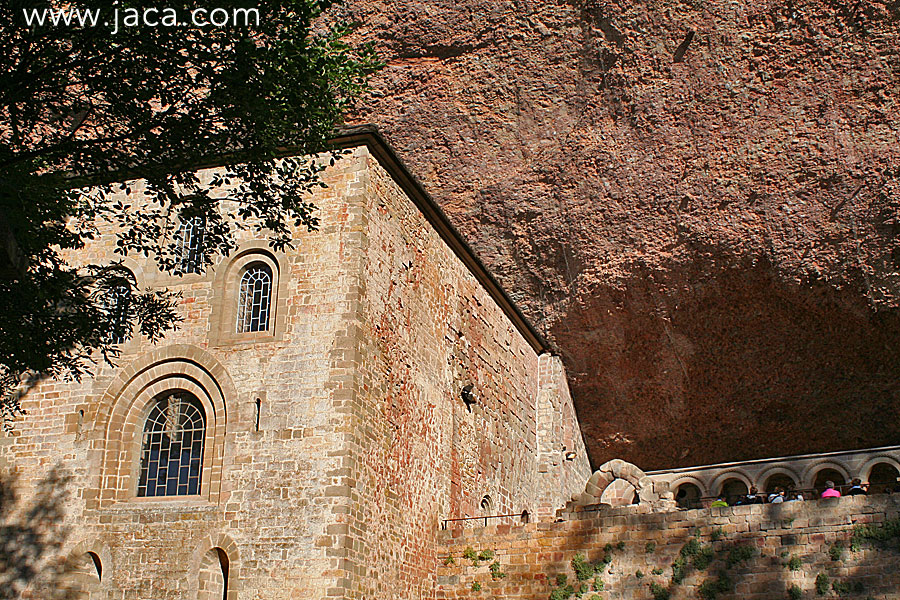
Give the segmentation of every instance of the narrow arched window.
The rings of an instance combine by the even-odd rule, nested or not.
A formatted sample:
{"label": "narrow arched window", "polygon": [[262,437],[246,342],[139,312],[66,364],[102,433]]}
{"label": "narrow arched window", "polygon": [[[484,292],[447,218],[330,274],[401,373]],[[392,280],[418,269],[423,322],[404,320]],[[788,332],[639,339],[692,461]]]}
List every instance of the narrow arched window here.
{"label": "narrow arched window", "polygon": [[184,391],[163,394],[155,400],[145,423],[142,442],[141,465],[137,496],[166,496],[195,495],[200,493],[206,420],[202,405],[196,397]]}
{"label": "narrow arched window", "polygon": [[177,249],[179,259],[178,266],[180,271],[185,274],[201,273],[204,266],[204,256],[203,247],[205,228],[205,219],[201,216],[197,216],[183,222],[178,234]]}
{"label": "narrow arched window", "polygon": [[269,320],[271,309],[272,285],[272,272],[269,266],[263,263],[253,263],[246,268],[241,278],[239,294],[237,325],[236,329],[238,333],[267,331],[269,326]]}
{"label": "narrow arched window", "polygon": [[121,344],[127,341],[131,336],[131,331],[129,325],[129,311],[131,300],[131,288],[124,282],[113,286],[104,294],[103,299],[104,312],[107,318],[107,324],[106,341],[111,344]]}

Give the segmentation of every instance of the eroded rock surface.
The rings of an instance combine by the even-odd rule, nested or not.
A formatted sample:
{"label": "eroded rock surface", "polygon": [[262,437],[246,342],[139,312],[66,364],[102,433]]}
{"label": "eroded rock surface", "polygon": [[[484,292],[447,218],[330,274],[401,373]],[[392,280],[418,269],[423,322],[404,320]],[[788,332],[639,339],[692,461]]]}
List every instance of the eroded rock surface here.
{"label": "eroded rock surface", "polygon": [[645,469],[898,443],[900,439],[900,17],[900,0],[732,0],[539,2],[479,0],[387,2],[376,0],[349,0],[336,13],[361,25],[357,36],[375,43],[388,65],[374,78],[375,92],[351,119],[376,122],[535,325],[555,344],[566,361],[587,445],[594,465],[619,456]]}

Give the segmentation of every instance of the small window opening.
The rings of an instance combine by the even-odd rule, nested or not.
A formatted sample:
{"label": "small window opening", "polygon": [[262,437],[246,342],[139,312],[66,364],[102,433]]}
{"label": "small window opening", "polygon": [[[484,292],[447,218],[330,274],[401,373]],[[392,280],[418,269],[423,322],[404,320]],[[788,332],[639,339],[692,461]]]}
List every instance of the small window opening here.
{"label": "small window opening", "polygon": [[474,390],[474,386],[472,384],[468,384],[462,389],[460,394],[463,401],[466,405],[469,412],[472,412],[472,405],[476,403],[476,401],[473,390]]}
{"label": "small window opening", "polygon": [[522,511],[520,518],[521,523],[525,524],[529,523],[530,519],[530,515],[527,509]]}
{"label": "small window opening", "polygon": [[131,288],[123,282],[112,287],[105,294],[103,300],[104,311],[108,319],[108,328],[106,334],[106,342],[112,344],[123,344],[130,338],[129,321],[128,317],[131,300]]}
{"label": "small window opening", "polygon": [[87,553],[93,563],[94,567],[95,567],[98,581],[102,580],[102,565],[100,557],[96,553],[92,552]]}
{"label": "small window opening", "polygon": [[260,432],[261,405],[261,399],[257,398],[255,401],[255,431]]}
{"label": "small window opening", "polygon": [[492,499],[489,495],[485,495],[482,499],[480,505],[481,511],[486,515],[490,515],[494,513],[494,504]]}
{"label": "small window opening", "polygon": [[205,229],[205,217],[197,216],[183,222],[178,234],[177,245],[179,260],[178,266],[181,272],[185,274],[201,273],[204,266],[204,258],[203,245]]}

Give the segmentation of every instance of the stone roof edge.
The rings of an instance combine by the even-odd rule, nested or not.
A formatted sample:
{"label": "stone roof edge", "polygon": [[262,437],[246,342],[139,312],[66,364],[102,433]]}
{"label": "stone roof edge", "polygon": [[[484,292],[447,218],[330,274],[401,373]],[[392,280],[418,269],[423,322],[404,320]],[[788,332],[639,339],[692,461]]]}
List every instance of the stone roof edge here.
{"label": "stone roof edge", "polygon": [[445,214],[399,157],[374,124],[339,128],[332,140],[332,144],[337,148],[347,148],[365,145],[372,154],[406,193],[438,234],[468,269],[480,284],[490,295],[537,354],[552,352],[552,348],[534,328],[451,223]]}

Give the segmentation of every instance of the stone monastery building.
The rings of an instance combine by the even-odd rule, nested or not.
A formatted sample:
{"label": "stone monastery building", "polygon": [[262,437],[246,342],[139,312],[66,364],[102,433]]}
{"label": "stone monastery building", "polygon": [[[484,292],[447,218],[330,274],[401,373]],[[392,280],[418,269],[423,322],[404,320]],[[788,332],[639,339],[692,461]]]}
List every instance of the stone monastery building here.
{"label": "stone monastery building", "polygon": [[[117,368],[99,365],[95,376],[79,382],[40,381],[21,400],[28,414],[0,437],[0,511],[6,554],[0,597],[120,599],[433,599],[442,520],[505,513],[523,521],[551,516],[584,487],[591,474],[562,366],[376,131],[357,128],[337,139],[350,153],[323,174],[328,186],[313,197],[322,225],[317,233],[297,233],[295,250],[273,253],[265,239],[244,231],[237,250],[205,272],[178,277],[158,272],[151,260],[128,259],[139,285],[181,291],[182,326],[156,345],[136,337],[124,342]],[[114,231],[106,231],[83,252],[92,263],[113,260]],[[140,203],[140,186],[131,200]]]}

